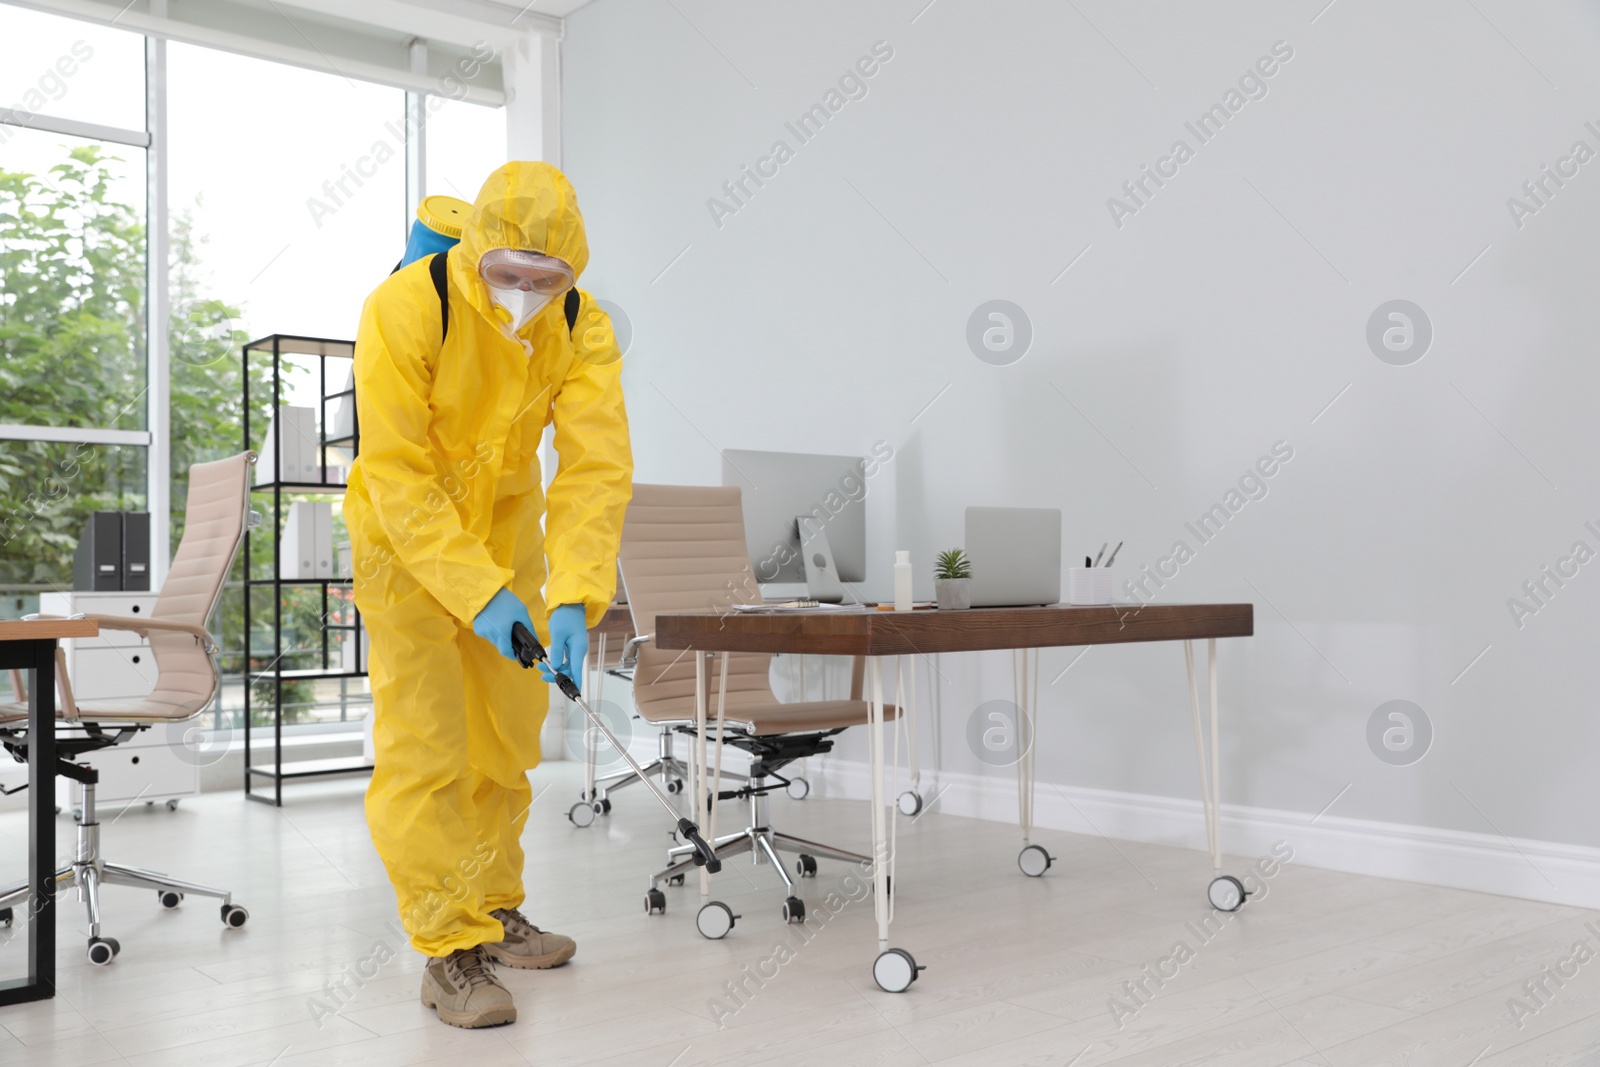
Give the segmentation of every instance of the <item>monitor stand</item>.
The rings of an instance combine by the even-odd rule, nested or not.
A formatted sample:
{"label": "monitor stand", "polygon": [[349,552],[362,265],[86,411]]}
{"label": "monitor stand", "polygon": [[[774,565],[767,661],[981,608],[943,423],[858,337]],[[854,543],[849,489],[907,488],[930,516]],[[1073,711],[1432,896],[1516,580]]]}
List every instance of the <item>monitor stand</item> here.
{"label": "monitor stand", "polygon": [[808,597],[821,603],[841,603],[845,600],[844,591],[824,528],[818,526],[808,531],[808,524],[815,524],[814,516],[799,516],[796,520],[801,543],[802,565],[808,588]]}

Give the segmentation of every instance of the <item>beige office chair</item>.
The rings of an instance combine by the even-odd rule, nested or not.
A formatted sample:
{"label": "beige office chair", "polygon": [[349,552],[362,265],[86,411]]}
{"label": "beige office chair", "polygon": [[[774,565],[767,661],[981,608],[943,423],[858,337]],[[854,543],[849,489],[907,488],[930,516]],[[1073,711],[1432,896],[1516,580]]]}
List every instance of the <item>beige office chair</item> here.
{"label": "beige office chair", "polygon": [[[568,811],[569,820],[579,827],[591,825],[597,815],[608,815],[611,810],[611,795],[648,777],[658,778],[663,789],[670,794],[682,794],[691,775],[691,765],[675,751],[675,730],[671,725],[658,727],[658,755],[636,772],[630,767],[595,777],[593,790],[586,786],[580,793],[580,801]],[[631,683],[638,663],[638,651],[644,641],[631,635],[624,643],[607,645],[606,662],[593,672],[597,682],[603,681],[602,675],[610,675]],[[790,794],[798,799],[803,798],[810,788],[804,779],[794,778],[789,788]],[[593,735],[586,731],[585,761],[595,762],[597,750],[587,741]],[[723,779],[729,781],[747,781],[747,776],[724,770]],[[591,633],[591,649],[597,646]],[[597,684],[593,690],[598,694],[600,690]]]}
{"label": "beige office chair", "polygon": [[[633,677],[635,703],[643,719],[693,736],[695,728],[695,653],[658,649],[650,640],[659,613],[731,610],[731,604],[760,602],[745,537],[740,490],[736,487],[692,487],[636,484],[626,513],[620,551],[622,574],[639,646]],[[780,770],[792,762],[831,750],[833,734],[868,721],[868,704],[860,698],[862,664],[857,661],[851,699],[783,704],[776,699],[769,681],[773,653],[729,653],[722,742],[750,753],[748,781],[716,798],[749,800],[749,826],[714,840],[719,858],[750,852],[754,864],[772,863],[788,893],[781,912],[788,922],[803,922],[804,906],[778,852],[798,854],[796,869],[801,877],[815,875],[817,857],[862,864],[871,863],[867,856],[785,834],[771,827],[765,795],[790,783]],[[691,845],[669,849],[667,866],[651,876],[645,911],[664,912],[666,899],[658,883],[680,884],[694,866]],[[700,929],[708,938],[725,935],[732,919],[707,918],[703,908]],[[709,689],[714,706],[719,693],[720,667],[711,672]],[[885,717],[892,721],[900,710],[886,706]]]}
{"label": "beige office chair", "polygon": [[[227,890],[175,879],[154,871],[105,861],[100,854],[95,805],[96,769],[74,758],[126,741],[149,727],[191,720],[209,705],[222,684],[216,649],[206,626],[219,601],[223,585],[248,528],[250,474],[257,454],[249,452],[191,467],[183,538],[149,617],[90,615],[105,630],[129,630],[148,637],[158,672],[153,692],[141,699],[75,700],[58,652],[57,772],[82,783],[83,800],[74,861],[56,872],[57,889],[75,885],[87,908],[90,930],[87,958],[96,965],[109,964],[121,949],[115,938],[101,937],[99,887],[108,884],[154,889],[163,907],[177,907],[187,893],[220,898],[222,923],[232,929],[246,924],[248,910],[233,903]],[[26,705],[0,704],[0,741],[15,755],[25,750],[27,730],[13,725],[26,717]],[[30,889],[26,882],[0,887],[0,922],[11,923],[11,905],[25,901]],[[21,697],[21,681],[13,676],[13,691]],[[48,788],[48,783],[35,782],[31,788]]]}

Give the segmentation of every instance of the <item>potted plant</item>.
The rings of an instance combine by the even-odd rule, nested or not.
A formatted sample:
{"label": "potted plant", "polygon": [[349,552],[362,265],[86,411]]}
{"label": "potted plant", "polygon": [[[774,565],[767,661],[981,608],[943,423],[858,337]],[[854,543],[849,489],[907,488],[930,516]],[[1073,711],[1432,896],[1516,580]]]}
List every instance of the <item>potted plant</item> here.
{"label": "potted plant", "polygon": [[940,610],[954,610],[970,608],[970,590],[971,566],[970,561],[961,548],[955,548],[940,553],[936,558],[935,581],[936,604]]}

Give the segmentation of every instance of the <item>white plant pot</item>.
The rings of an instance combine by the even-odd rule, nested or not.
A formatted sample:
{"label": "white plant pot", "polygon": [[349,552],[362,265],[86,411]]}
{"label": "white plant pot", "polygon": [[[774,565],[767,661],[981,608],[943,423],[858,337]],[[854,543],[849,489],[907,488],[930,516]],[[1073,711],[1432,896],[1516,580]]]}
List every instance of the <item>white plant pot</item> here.
{"label": "white plant pot", "polygon": [[970,579],[960,578],[956,579],[934,579],[937,606],[941,610],[960,610],[970,608]]}

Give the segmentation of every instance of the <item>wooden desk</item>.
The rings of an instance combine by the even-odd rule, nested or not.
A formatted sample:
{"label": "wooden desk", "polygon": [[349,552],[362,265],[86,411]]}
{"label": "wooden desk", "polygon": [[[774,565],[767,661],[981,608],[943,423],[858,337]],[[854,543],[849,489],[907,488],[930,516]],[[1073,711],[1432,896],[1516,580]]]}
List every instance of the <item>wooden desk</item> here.
{"label": "wooden desk", "polygon": [[[1048,870],[1053,858],[1031,840],[1037,719],[1037,648],[1158,641],[1184,641],[1206,828],[1214,870],[1207,896],[1214,907],[1232,912],[1245,902],[1242,882],[1221,872],[1216,639],[1253,634],[1252,604],[1127,605],[1092,607],[1064,606],[899,612],[749,612],[658,614],[654,642],[657,647],[723,654],[735,651],[866,656],[873,855],[874,902],[880,942],[873,976],[886,991],[901,992],[914,981],[918,969],[908,951],[888,946],[890,910],[889,873],[893,863],[886,822],[882,658],[1012,649],[1018,704],[1015,726],[1022,849],[1017,861],[1023,873],[1037,878]],[[1210,725],[1208,754],[1191,641],[1207,640]],[[909,735],[914,737],[914,685],[897,694]],[[915,766],[914,746],[908,752]]]}
{"label": "wooden desk", "polygon": [[598,624],[589,631],[592,642],[601,635],[614,639],[625,639],[631,636],[633,627],[630,609],[626,603],[613,603]]}
{"label": "wooden desk", "polygon": [[937,610],[791,613],[665,614],[658,616],[655,644],[660,648],[877,656],[1250,636],[1253,632],[1253,606],[1247,603],[1086,607],[984,608],[942,612]]}
{"label": "wooden desk", "polygon": [[54,825],[56,642],[59,638],[96,637],[99,623],[87,619],[0,620],[0,670],[28,670],[31,674],[28,705],[29,831],[28,879],[33,889],[28,907],[27,978],[0,981],[0,1005],[52,998],[55,994],[55,848]]}

